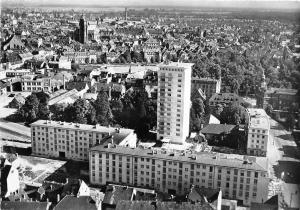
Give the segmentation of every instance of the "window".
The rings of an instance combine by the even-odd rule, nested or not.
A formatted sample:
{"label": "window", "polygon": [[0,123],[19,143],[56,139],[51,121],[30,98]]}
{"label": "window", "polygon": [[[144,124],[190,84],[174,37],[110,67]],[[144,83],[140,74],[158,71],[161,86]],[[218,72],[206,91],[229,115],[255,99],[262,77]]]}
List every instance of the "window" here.
{"label": "window", "polygon": [[234,175],[238,175],[238,170],[236,169],[234,169]]}

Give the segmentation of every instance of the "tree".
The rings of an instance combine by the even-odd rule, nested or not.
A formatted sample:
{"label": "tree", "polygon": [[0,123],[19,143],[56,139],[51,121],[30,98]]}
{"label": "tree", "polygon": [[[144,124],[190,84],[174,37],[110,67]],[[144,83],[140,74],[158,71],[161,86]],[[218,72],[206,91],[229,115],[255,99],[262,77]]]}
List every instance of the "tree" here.
{"label": "tree", "polygon": [[135,129],[138,137],[141,138],[142,138],[146,137],[149,131],[149,127],[148,120],[146,116],[146,111],[144,103],[145,102],[141,99],[143,98],[139,98],[136,104],[137,104],[135,111],[136,115],[136,124]]}
{"label": "tree", "polygon": [[132,54],[131,55],[133,62],[142,62],[143,60],[141,53],[137,52],[138,51],[134,51],[130,53]]}
{"label": "tree", "polygon": [[97,96],[97,98],[93,105],[95,109],[96,113],[96,122],[102,125],[108,125],[110,122],[112,118],[112,116],[109,102],[107,93],[103,91],[100,91]]}
{"label": "tree", "polygon": [[287,117],[285,122],[288,129],[291,130],[289,129],[294,129],[296,123],[295,122],[295,115],[292,113],[290,113]]}
{"label": "tree", "polygon": [[21,108],[20,111],[20,113],[24,119],[26,123],[31,123],[35,121],[38,117],[39,106],[39,102],[37,96],[35,94],[31,94],[26,98],[25,103]]}
{"label": "tree", "polygon": [[39,103],[38,109],[38,113],[37,118],[40,119],[47,120],[49,119],[50,111],[47,104],[41,103]]}
{"label": "tree", "polygon": [[190,132],[196,131],[197,132],[201,130],[201,119],[197,116],[193,107],[190,110]]}
{"label": "tree", "polygon": [[106,53],[104,54],[103,55],[102,59],[103,63],[107,64],[108,62],[107,58],[107,54]]}
{"label": "tree", "polygon": [[195,116],[201,118],[202,114],[204,114],[205,110],[204,108],[205,108],[204,104],[201,98],[197,98],[193,100],[192,103],[192,107],[195,113]]}
{"label": "tree", "polygon": [[39,103],[48,104],[48,102],[50,98],[50,96],[46,93],[42,91],[40,92],[33,93],[31,94],[35,94],[39,101]]}
{"label": "tree", "polygon": [[266,108],[265,109],[266,113],[270,116],[271,116],[273,112],[273,108],[271,104],[267,104]]}
{"label": "tree", "polygon": [[236,103],[232,103],[225,107],[224,108],[220,115],[220,120],[221,124],[233,124],[238,125],[244,121],[245,119],[244,120],[243,110],[245,109],[238,104]]}
{"label": "tree", "polygon": [[103,62],[101,56],[97,56],[96,62],[98,63],[96,64],[102,64]]}
{"label": "tree", "polygon": [[129,50],[126,50],[123,56],[124,56],[125,59],[127,63],[131,63],[132,59],[131,58],[131,54]]}
{"label": "tree", "polygon": [[57,121],[66,121],[64,115],[64,111],[67,106],[67,104],[55,103],[57,104],[54,104],[50,106],[49,105],[49,109],[51,113],[51,119]]}
{"label": "tree", "polygon": [[86,124],[89,123],[89,119],[91,122],[94,117],[93,115],[92,117],[93,112],[91,106],[91,104],[86,100],[79,98],[72,104],[67,106],[64,111],[64,117],[65,121],[69,122],[73,122],[82,124]]}

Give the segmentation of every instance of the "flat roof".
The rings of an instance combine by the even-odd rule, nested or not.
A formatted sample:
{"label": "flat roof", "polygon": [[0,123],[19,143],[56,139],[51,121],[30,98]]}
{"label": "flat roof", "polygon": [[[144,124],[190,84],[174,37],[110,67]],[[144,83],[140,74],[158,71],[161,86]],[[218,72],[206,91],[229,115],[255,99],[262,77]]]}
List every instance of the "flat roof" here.
{"label": "flat roof", "polygon": [[125,137],[134,132],[132,129],[120,128],[118,132],[116,127],[108,127],[97,125],[96,127],[95,125],[81,124],[76,123],[64,122],[45,120],[39,120],[31,124],[31,126],[36,126],[51,127],[63,129],[67,129],[85,131],[103,133],[109,133],[110,135],[106,138],[101,140],[101,144],[106,145],[111,142],[111,137],[113,137],[114,143],[119,144]]}
{"label": "flat roof", "polygon": [[192,81],[196,81],[211,82],[218,82],[219,80],[211,78],[202,78],[192,77]]}
{"label": "flat roof", "polygon": [[162,67],[176,67],[185,68],[189,68],[193,66],[195,64],[193,63],[189,63],[175,62],[171,62],[167,64],[161,64],[159,65],[160,69]]}
{"label": "flat roof", "polygon": [[182,155],[182,153],[170,152],[166,150],[157,148],[141,148],[139,147],[135,148],[123,147],[114,145],[109,147],[106,147],[102,145],[98,145],[90,149],[90,151],[102,152],[132,156],[136,156],[156,159],[160,159],[173,161],[186,162],[190,163],[211,165],[223,167],[238,168],[247,170],[251,170],[262,171],[267,172],[268,169],[267,164],[267,157],[259,161],[254,161],[250,163],[245,163],[243,156],[239,155],[222,154],[218,153],[198,152],[187,152]]}
{"label": "flat roof", "polygon": [[279,88],[271,88],[267,90],[267,94],[272,94],[270,93],[279,94],[292,95],[296,95],[298,91],[297,89],[280,88]]}
{"label": "flat roof", "polygon": [[250,128],[267,129],[270,129],[270,123],[268,118],[266,117],[251,117],[250,122],[249,124]]}
{"label": "flat roof", "polygon": [[249,115],[250,118],[249,123],[249,127],[251,128],[266,129],[270,129],[270,123],[269,118],[264,109],[252,108],[248,108],[247,111]]}
{"label": "flat roof", "polygon": [[247,108],[247,112],[248,112],[250,116],[263,116],[268,117],[268,116],[265,111],[264,109],[256,108]]}

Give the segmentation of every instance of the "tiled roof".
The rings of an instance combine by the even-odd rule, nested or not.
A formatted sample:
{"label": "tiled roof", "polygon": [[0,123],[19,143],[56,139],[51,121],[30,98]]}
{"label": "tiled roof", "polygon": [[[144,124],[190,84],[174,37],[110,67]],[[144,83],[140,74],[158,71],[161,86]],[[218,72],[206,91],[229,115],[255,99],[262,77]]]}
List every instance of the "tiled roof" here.
{"label": "tiled roof", "polygon": [[108,185],[106,190],[103,202],[103,204],[116,205],[119,201],[124,200],[131,200],[131,199],[133,192],[133,188],[125,186],[109,185]]}
{"label": "tiled roof", "polygon": [[1,204],[1,209],[6,210],[4,209],[21,210],[44,210],[49,209],[49,207],[51,203],[47,202],[36,202],[18,201],[2,201]]}
{"label": "tiled roof", "polygon": [[84,196],[76,197],[69,195],[67,195],[56,205],[55,210],[97,210],[96,204],[94,200],[89,196]]}
{"label": "tiled roof", "polygon": [[123,200],[118,203],[116,207],[116,210],[123,210],[127,209],[138,210],[182,210],[211,210],[215,209],[214,207],[209,204],[205,203],[204,204],[196,203],[198,204],[193,204],[186,202],[177,203],[175,202],[161,202],[141,201],[127,201]]}
{"label": "tiled roof", "polygon": [[77,89],[75,90],[80,91],[84,89],[85,89],[85,88],[87,84],[86,82],[66,82],[65,85],[66,85],[66,89],[68,90]]}
{"label": "tiled roof", "polygon": [[201,130],[202,133],[207,134],[216,134],[214,135],[226,134],[230,133],[236,126],[237,125],[223,124],[210,124],[208,125]]}
{"label": "tiled roof", "polygon": [[205,201],[204,196],[207,200],[207,201],[211,203],[212,202],[216,200],[217,200],[219,194],[219,190],[215,189],[212,189],[201,187],[202,188],[198,187],[192,186],[191,190],[188,196],[188,199],[194,201],[194,202],[198,202]]}

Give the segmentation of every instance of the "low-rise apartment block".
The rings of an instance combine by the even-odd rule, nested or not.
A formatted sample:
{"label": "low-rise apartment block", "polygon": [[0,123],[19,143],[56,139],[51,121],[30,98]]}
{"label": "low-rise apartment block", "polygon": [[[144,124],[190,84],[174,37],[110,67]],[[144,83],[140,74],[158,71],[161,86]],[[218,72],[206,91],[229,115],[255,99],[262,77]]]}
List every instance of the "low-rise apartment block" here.
{"label": "low-rise apartment block", "polygon": [[147,149],[138,147],[134,149],[109,144],[108,146],[99,145],[91,148],[89,155],[90,173],[90,182],[94,184],[103,185],[110,183],[124,183],[135,186],[146,187],[150,187],[159,191],[175,195],[183,195],[188,193],[191,186],[194,185],[198,187],[202,187],[214,189],[221,189],[225,198],[230,198],[240,200],[246,205],[250,205],[251,202],[263,202],[267,200],[268,190],[268,175],[266,158],[252,158],[251,161],[242,156],[236,155],[234,157],[223,154],[223,156],[215,153],[184,151],[172,151],[161,149]]}
{"label": "low-rise apartment block", "polygon": [[209,105],[212,107],[214,107],[218,105],[224,105],[226,106],[230,104],[231,103],[237,103],[239,104],[244,103],[244,100],[236,94],[234,93],[216,93],[212,95],[212,96],[209,100]]}
{"label": "low-rise apartment block", "polygon": [[216,93],[220,93],[221,87],[221,79],[217,80],[218,79],[206,78],[192,78],[192,90],[201,88],[201,89],[208,99],[214,94]]}
{"label": "low-rise apartment block", "polygon": [[56,157],[77,160],[88,160],[88,151],[90,147],[97,145],[106,145],[113,142],[114,143],[121,146],[136,147],[136,135],[133,130],[120,128],[107,127],[96,125],[79,124],[75,123],[53,121],[39,120],[31,124],[32,153],[36,155],[51,157]]}
{"label": "low-rise apartment block", "polygon": [[248,120],[247,118],[248,124],[247,152],[249,155],[253,155],[266,156],[266,155],[268,148],[270,142],[269,141],[270,125],[269,118],[265,111],[262,109],[252,108],[248,108],[247,110],[248,116]]}

